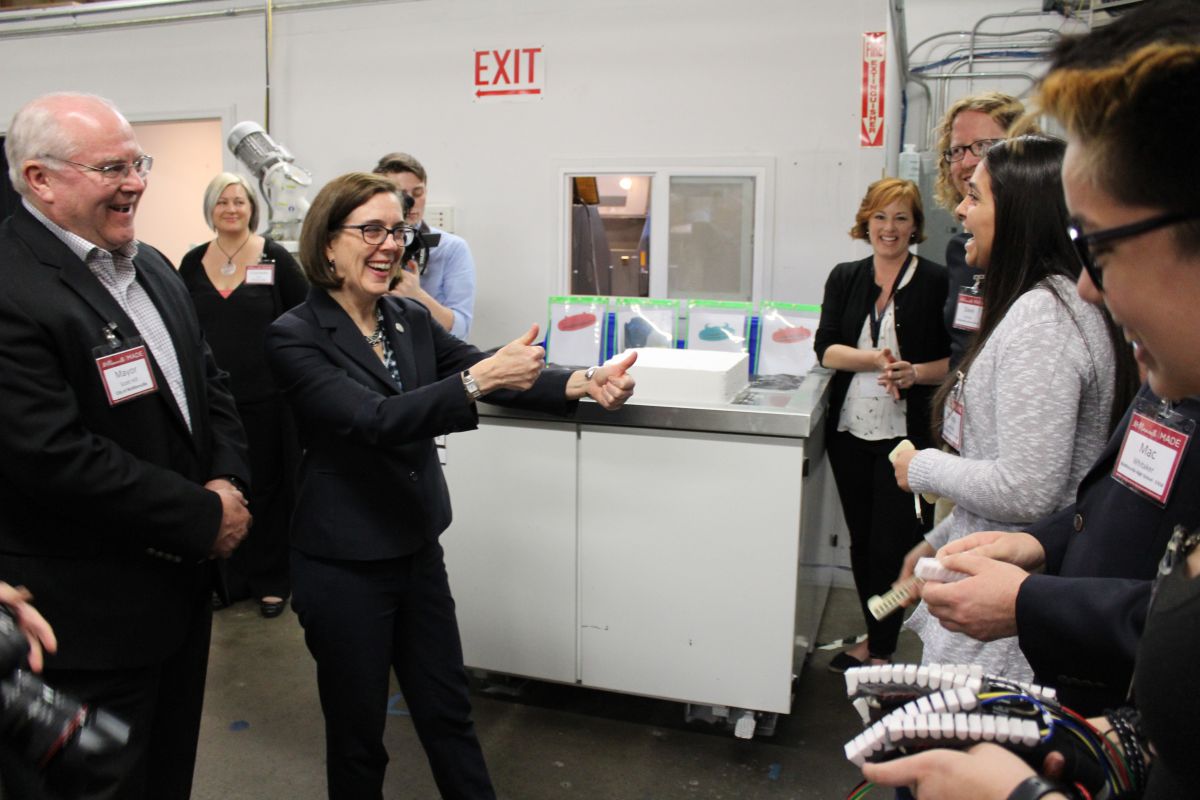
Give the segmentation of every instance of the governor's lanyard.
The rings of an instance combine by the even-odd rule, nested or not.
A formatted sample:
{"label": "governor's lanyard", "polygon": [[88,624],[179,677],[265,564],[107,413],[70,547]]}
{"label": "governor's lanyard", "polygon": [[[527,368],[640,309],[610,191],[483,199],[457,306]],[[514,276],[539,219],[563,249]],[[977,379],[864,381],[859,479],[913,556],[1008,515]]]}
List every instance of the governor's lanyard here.
{"label": "governor's lanyard", "polygon": [[873,347],[878,348],[882,325],[882,320],[888,304],[892,302],[899,287],[913,258],[911,252],[897,275],[883,305],[883,311],[877,311],[876,303],[872,302],[869,311],[869,324]]}

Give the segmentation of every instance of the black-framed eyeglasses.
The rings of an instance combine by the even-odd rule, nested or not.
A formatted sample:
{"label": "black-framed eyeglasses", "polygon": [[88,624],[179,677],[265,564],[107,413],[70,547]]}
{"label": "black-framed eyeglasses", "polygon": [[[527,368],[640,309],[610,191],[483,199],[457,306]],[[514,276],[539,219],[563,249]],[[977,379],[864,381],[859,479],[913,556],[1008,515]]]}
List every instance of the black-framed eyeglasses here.
{"label": "black-framed eyeglasses", "polygon": [[1004,139],[990,138],[978,140],[967,145],[955,145],[942,152],[942,158],[946,161],[951,163],[961,161],[965,156],[968,151],[973,155],[978,158],[984,157],[989,149]]}
{"label": "black-framed eyeglasses", "polygon": [[54,156],[45,156],[48,158],[98,173],[103,181],[116,184],[125,180],[132,170],[142,179],[148,175],[152,168],[154,160],[151,155],[142,155],[130,162],[109,164],[104,166],[95,166]]}
{"label": "black-framed eyeglasses", "polygon": [[1082,265],[1097,290],[1103,291],[1102,271],[1096,264],[1091,249],[1096,245],[1136,236],[1178,223],[1200,218],[1200,213],[1192,212],[1170,212],[1144,220],[1125,225],[1084,234],[1077,219],[1068,220],[1067,231]]}
{"label": "black-framed eyeglasses", "polygon": [[390,233],[396,242],[401,248],[409,246],[414,241],[416,233],[414,228],[406,224],[399,224],[391,228],[375,223],[355,225],[340,225],[340,229],[355,229],[359,231],[365,243],[372,245],[381,245],[385,240]]}

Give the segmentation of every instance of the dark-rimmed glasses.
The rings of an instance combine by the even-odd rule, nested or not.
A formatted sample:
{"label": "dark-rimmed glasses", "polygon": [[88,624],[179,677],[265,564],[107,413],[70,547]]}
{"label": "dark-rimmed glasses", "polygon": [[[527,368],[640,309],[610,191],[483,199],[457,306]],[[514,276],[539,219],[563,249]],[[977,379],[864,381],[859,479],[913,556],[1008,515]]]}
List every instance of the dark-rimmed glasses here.
{"label": "dark-rimmed glasses", "polygon": [[413,243],[415,236],[415,228],[405,224],[399,224],[389,229],[385,226],[377,223],[370,223],[357,225],[340,225],[340,229],[355,229],[359,231],[365,243],[372,245],[381,245],[390,233],[399,246],[406,247]]}
{"label": "dark-rimmed glasses", "polygon": [[1098,291],[1103,291],[1102,269],[1096,265],[1092,251],[1093,246],[1139,235],[1171,225],[1186,221],[1200,218],[1200,213],[1190,212],[1170,212],[1141,221],[1084,234],[1077,219],[1068,220],[1067,233],[1073,244],[1082,266]]}
{"label": "dark-rimmed glasses", "polygon": [[155,159],[149,155],[142,155],[127,163],[115,163],[102,166],[96,166],[48,155],[47,158],[98,173],[103,181],[113,184],[117,184],[125,180],[132,170],[141,178],[145,179],[151,170]]}
{"label": "dark-rimmed glasses", "polygon": [[977,158],[983,158],[991,147],[1004,140],[997,138],[991,138],[978,140],[967,145],[955,145],[942,152],[942,158],[947,162],[953,163],[962,160],[968,151]]}

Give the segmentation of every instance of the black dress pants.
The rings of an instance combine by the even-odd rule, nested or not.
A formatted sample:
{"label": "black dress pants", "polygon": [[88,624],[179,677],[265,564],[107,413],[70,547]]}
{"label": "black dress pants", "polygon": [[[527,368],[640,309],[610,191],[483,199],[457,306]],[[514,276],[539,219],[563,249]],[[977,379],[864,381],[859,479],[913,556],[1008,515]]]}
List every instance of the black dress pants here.
{"label": "black dress pants", "polygon": [[[846,432],[833,432],[828,438],[827,449],[850,537],[850,556],[852,572],[866,623],[871,657],[890,658],[895,649],[904,614],[897,612],[882,620],[877,620],[867,611],[866,602],[870,597],[888,591],[898,576],[905,556],[929,527],[917,519],[912,494],[903,491],[897,486],[893,467],[886,456],[902,439],[867,441]],[[924,519],[932,519],[931,507],[922,502]]]}
{"label": "black dress pants", "polygon": [[247,437],[252,482],[247,499],[254,523],[249,535],[225,564],[228,600],[276,596],[286,599],[290,594],[289,564],[290,552],[288,541],[291,513],[295,500],[295,485],[299,446],[290,413],[279,398],[237,405]]}
{"label": "black dress pants", "polygon": [[386,719],[389,668],[394,670],[442,797],[451,800],[492,800],[495,796],[472,720],[468,687],[457,623],[440,545],[431,542],[410,556],[380,561],[326,560],[292,550],[293,604],[305,632],[305,641],[317,664],[319,694],[325,720],[328,782],[330,800],[380,800],[388,756],[382,742]]}

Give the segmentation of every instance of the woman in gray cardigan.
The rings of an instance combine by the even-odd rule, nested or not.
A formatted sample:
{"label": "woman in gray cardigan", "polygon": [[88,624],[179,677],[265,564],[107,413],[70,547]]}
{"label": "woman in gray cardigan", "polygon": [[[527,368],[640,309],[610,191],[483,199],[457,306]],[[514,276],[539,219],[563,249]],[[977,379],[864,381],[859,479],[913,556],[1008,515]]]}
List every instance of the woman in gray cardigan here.
{"label": "woman in gray cardigan", "polygon": [[[919,555],[930,556],[945,543],[979,530],[1016,530],[1072,502],[1078,484],[1094,461],[1137,387],[1132,355],[1106,312],[1081,300],[1073,287],[1080,268],[1068,236],[1060,172],[1065,145],[1059,139],[1033,134],[995,145],[977,168],[959,210],[972,237],[966,244],[967,261],[985,271],[982,327],[959,368],[946,378],[933,403],[934,422],[950,452],[931,448],[900,454],[894,464],[901,489],[942,495],[957,503],[953,512],[927,535],[905,562],[904,576]],[[1028,681],[1033,675],[1014,637],[984,643],[945,629],[921,604],[905,624],[924,640],[923,663],[979,663],[990,673]]]}

